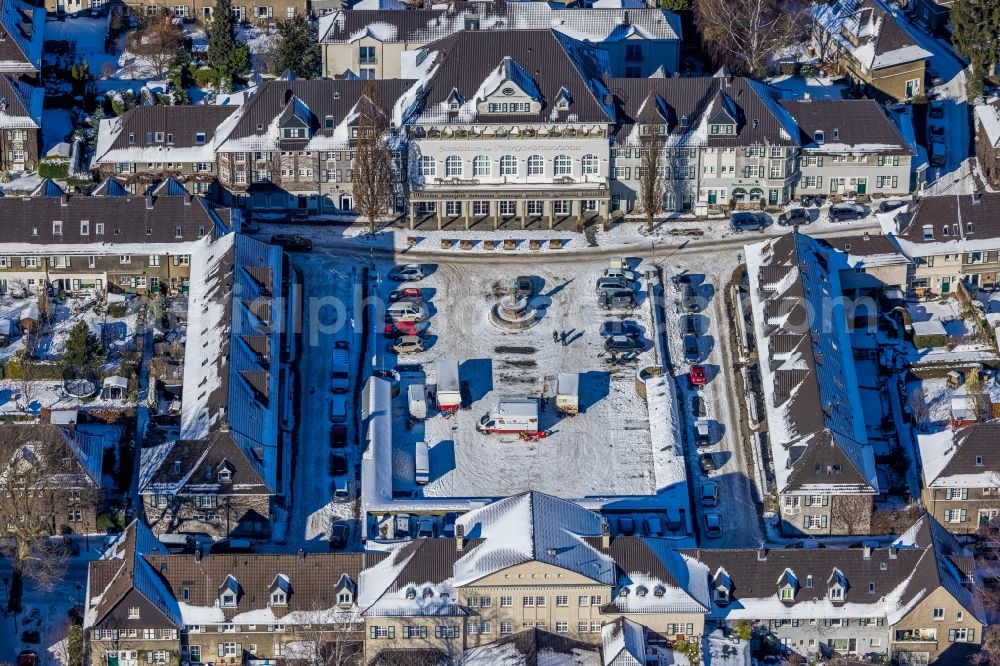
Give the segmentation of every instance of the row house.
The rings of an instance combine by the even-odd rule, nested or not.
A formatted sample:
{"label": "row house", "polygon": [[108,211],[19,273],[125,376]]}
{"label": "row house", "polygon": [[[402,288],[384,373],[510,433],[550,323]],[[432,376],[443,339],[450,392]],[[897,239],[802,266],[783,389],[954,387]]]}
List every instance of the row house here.
{"label": "row house", "polygon": [[[829,269],[837,271],[842,293],[845,297],[856,298],[860,297],[899,296],[905,293],[911,264],[895,244],[890,236],[868,232],[856,235],[823,238],[820,242],[831,250],[827,253]],[[872,310],[867,312],[862,310],[854,316],[876,317],[878,312]]]}
{"label": "row house", "polygon": [[985,528],[995,527],[1000,508],[1000,469],[995,450],[995,443],[1000,435],[1000,421],[982,421],[961,429],[946,427],[936,432],[922,432],[917,435],[917,441],[922,479],[921,499],[925,508],[953,534],[974,534]]}
{"label": "row house", "polygon": [[84,624],[93,665],[135,666],[139,663],[244,663],[251,661],[295,659],[344,664],[457,663],[504,654],[515,658],[542,648],[584,664],[634,664],[635,655],[659,658],[659,663],[678,663],[682,646],[702,642],[713,629],[747,621],[801,656],[882,654],[910,663],[962,663],[979,645],[984,624],[968,583],[971,559],[931,517],[924,517],[888,547],[799,550],[677,550],[657,538],[610,536],[605,519],[569,501],[533,492],[497,501],[458,517],[455,537],[381,543],[373,550],[340,554],[168,555],[147,527],[136,521],[89,569]]}
{"label": "row house", "polygon": [[959,281],[988,290],[997,285],[1000,277],[1000,225],[995,211],[1000,204],[1000,193],[975,193],[967,195],[924,197],[911,210],[896,217],[896,233],[893,238],[902,252],[913,264],[908,287],[921,295],[937,294],[944,295],[955,292]]}
{"label": "row house", "polygon": [[193,263],[201,269],[192,275],[178,438],[141,450],[139,490],[146,519],[155,532],[199,532],[219,536],[265,537],[270,533],[273,502],[284,494],[288,484],[282,426],[290,385],[282,358],[283,333],[286,329],[283,283],[283,256],[280,249],[244,235],[233,233],[202,243],[194,253]]}
{"label": "row house", "polygon": [[43,89],[30,86],[5,74],[0,76],[0,171],[33,171],[38,167],[40,145]]}
{"label": "row house", "polygon": [[[230,9],[235,20],[263,27],[271,27],[283,21],[297,17],[310,17],[310,4],[308,0],[254,0],[250,2],[235,0]],[[215,0],[122,0],[133,14],[142,17],[153,17],[164,14],[205,24],[211,24],[216,4]],[[93,6],[100,6],[100,0],[90,0]],[[47,3],[60,2],[65,0],[46,0]]]}
{"label": "row house", "polygon": [[461,32],[552,29],[561,34],[597,45],[607,54],[607,74],[618,77],[645,78],[656,72],[673,76],[679,69],[681,34],[681,22],[676,14],[657,8],[558,8],[546,3],[493,2],[463,1],[448,4],[446,8],[412,9],[342,9],[320,18],[319,39],[323,54],[323,72],[326,77],[356,76],[363,79],[402,78],[404,53],[423,49],[434,42]]}
{"label": "row house", "polygon": [[813,29],[811,48],[826,65],[849,77],[853,85],[867,94],[883,100],[905,101],[924,94],[925,65],[932,54],[918,44],[899,23],[890,10],[879,0],[838,0],[827,4],[817,4],[812,11]]}
{"label": "row house", "polygon": [[885,654],[898,664],[965,663],[978,650],[983,628],[981,608],[975,601],[971,583],[972,559],[936,521],[926,515],[888,547],[789,550],[783,549],[683,551],[708,569],[711,607],[706,616],[707,625],[734,628],[741,622],[749,622],[788,650],[811,659]]}
{"label": "row house", "polygon": [[180,293],[187,290],[191,272],[191,255],[198,242],[214,234],[228,232],[232,224],[231,210],[215,208],[202,199],[193,197],[177,184],[167,180],[149,195],[133,197],[117,183],[105,183],[91,196],[64,194],[46,182],[31,197],[0,197],[0,217],[5,220],[0,247],[0,291],[23,297],[45,287],[68,291],[88,289],[133,293],[165,292]]}
{"label": "row house", "polygon": [[848,327],[855,313],[845,312],[838,270],[831,270],[826,248],[815,240],[797,232],[745,247],[755,336],[758,344],[769,440],[780,509],[780,528],[786,536],[868,533],[873,499],[879,492],[874,455],[866,431]]}
{"label": "row house", "polygon": [[1000,100],[995,100],[989,103],[977,104],[975,108],[975,128],[976,134],[975,147],[976,156],[984,177],[993,188],[1000,188]]}

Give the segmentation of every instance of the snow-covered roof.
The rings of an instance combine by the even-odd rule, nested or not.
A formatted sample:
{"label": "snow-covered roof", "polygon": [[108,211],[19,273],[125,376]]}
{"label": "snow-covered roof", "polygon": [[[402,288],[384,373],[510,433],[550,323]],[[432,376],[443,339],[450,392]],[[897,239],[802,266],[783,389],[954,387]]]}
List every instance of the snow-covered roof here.
{"label": "snow-covered roof", "polygon": [[945,427],[935,432],[917,434],[917,443],[920,456],[922,476],[926,485],[932,488],[988,488],[1000,485],[1000,454],[995,446],[1000,439],[1000,421],[988,421],[957,430]]}
{"label": "snow-covered roof", "polygon": [[455,562],[455,585],[465,585],[507,568],[531,561],[538,561],[569,570],[605,584],[614,584],[616,579],[615,566],[609,555],[591,546],[584,538],[601,535],[602,519],[596,514],[570,501],[535,492],[529,492],[502,500],[462,515],[456,523],[464,528],[467,539],[484,539],[483,543]]}
{"label": "snow-covered roof", "polygon": [[982,129],[986,134],[989,144],[995,148],[1000,148],[1000,100],[996,100],[986,104],[979,104],[975,106],[975,113]]}
{"label": "snow-covered roof", "polygon": [[817,3],[812,11],[816,29],[821,31],[863,67],[870,70],[891,67],[928,58],[934,55],[920,46],[897,21],[890,11],[877,0],[838,0],[829,4]]}
{"label": "snow-covered roof", "polygon": [[123,163],[214,163],[216,150],[220,141],[218,129],[226,126],[227,119],[239,113],[239,107],[214,105],[155,105],[133,107],[118,117],[99,121],[97,144],[92,160],[92,165]]}
{"label": "snow-covered roof", "polygon": [[646,636],[645,627],[637,622],[627,618],[619,618],[613,622],[606,624],[602,627],[602,637],[604,661],[605,666],[646,666]]}
{"label": "snow-covered roof", "polygon": [[46,12],[37,10],[28,2],[20,0],[1,0],[0,5],[0,30],[4,33],[0,42],[0,73],[22,74],[40,71],[44,36]]}
{"label": "snow-covered roof", "polygon": [[781,104],[791,114],[801,131],[802,149],[811,154],[908,154],[912,152],[900,132],[875,100],[786,100]]}
{"label": "snow-covered roof", "polygon": [[761,371],[770,440],[778,492],[808,492],[829,494],[874,493],[878,488],[873,451],[868,442],[849,336],[847,332],[838,271],[829,269],[828,250],[814,240],[797,232],[745,247],[755,332],[760,345]]}
{"label": "snow-covered roof", "polygon": [[1000,206],[1000,193],[983,192],[967,195],[947,195],[924,197],[920,199],[912,213],[902,214],[895,219],[903,229],[893,237],[904,254],[911,258],[963,253],[996,251],[1000,245],[1000,217],[995,212]]}
{"label": "snow-covered roof", "polygon": [[0,75],[0,129],[37,129],[41,127],[42,111],[42,103],[44,95],[44,88],[30,86],[20,80],[15,81],[6,75]]}

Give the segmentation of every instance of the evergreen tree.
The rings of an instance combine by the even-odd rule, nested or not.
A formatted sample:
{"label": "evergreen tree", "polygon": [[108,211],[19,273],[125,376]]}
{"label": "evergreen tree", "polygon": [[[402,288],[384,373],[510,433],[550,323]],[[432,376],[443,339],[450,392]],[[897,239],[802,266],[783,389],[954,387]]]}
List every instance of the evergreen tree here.
{"label": "evergreen tree", "polygon": [[296,16],[279,25],[279,35],[272,54],[271,63],[272,73],[279,76],[287,69],[291,71],[296,77],[304,79],[312,79],[319,75],[321,60],[321,51],[313,30],[303,16]]}
{"label": "evergreen tree", "polygon": [[673,11],[686,11],[691,9],[691,4],[690,0],[661,0],[660,3],[662,9]]}
{"label": "evergreen tree", "polygon": [[231,0],[217,0],[214,10],[212,24],[209,31],[208,50],[208,61],[211,67],[218,72],[222,89],[231,89],[233,77],[247,71],[250,63],[250,52],[246,44],[237,41],[235,33],[235,25],[233,17]]}
{"label": "evergreen tree", "polygon": [[972,65],[974,93],[978,95],[983,91],[983,78],[988,76],[1000,53],[1000,3],[995,0],[962,0],[953,7],[950,19],[953,31],[952,40],[957,51],[970,60]]}
{"label": "evergreen tree", "polygon": [[81,320],[71,329],[66,343],[62,360],[63,365],[67,367],[85,367],[95,365],[100,357],[101,345],[96,336],[91,332],[89,326]]}

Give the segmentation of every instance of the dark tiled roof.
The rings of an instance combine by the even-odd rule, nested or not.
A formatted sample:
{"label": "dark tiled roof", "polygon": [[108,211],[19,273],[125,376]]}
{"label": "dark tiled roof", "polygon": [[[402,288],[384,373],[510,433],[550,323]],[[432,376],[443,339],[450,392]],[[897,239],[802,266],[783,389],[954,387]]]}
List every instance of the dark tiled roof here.
{"label": "dark tiled roof", "polygon": [[[119,133],[110,145],[109,149],[124,149],[134,147],[152,147],[161,146],[173,148],[181,148],[210,145],[218,125],[238,110],[236,106],[210,105],[173,106],[160,104],[151,106],[137,106],[125,112],[118,120]],[[163,141],[157,143],[155,139],[158,132],[172,135],[173,141],[169,145]],[[197,141],[197,133],[205,134],[203,141]],[[133,135],[134,143],[129,143],[129,134]]]}
{"label": "dark tiled roof", "polygon": [[368,666],[450,666],[453,662],[440,651],[432,648],[387,648],[380,651],[368,662]]}
{"label": "dark tiled roof", "polygon": [[128,197],[130,194],[122,182],[112,177],[107,177],[91,192],[91,196],[100,197]]}
{"label": "dark tiled roof", "polygon": [[[745,78],[720,76],[711,77],[630,79],[608,78],[608,87],[615,98],[619,119],[616,140],[623,143],[634,123],[640,120],[646,103],[657,103],[660,117],[666,121],[671,135],[678,136],[694,132],[704,120],[707,124],[706,114],[717,115],[723,108],[728,115],[737,115],[737,133],[733,135],[707,135],[707,146],[730,147],[770,144],[779,145],[798,145],[799,137],[793,120],[778,102],[775,91],[767,85]],[[686,117],[687,127],[682,121]]]}
{"label": "dark tiled roof", "polygon": [[[964,475],[987,475],[991,473],[995,476],[1000,474],[1000,449],[997,444],[1000,440],[1000,421],[992,421],[978,423],[955,432],[952,442],[955,451],[934,479],[927,479],[928,484],[944,477]],[[976,464],[977,457],[982,459],[982,464]],[[995,478],[992,483],[997,483]]]}
{"label": "dark tiled roof", "polygon": [[507,636],[502,637],[498,640],[481,647],[485,654],[496,654],[491,651],[500,646],[511,646],[521,655],[521,660],[517,662],[520,666],[544,666],[557,659],[556,655],[561,655],[572,658],[572,663],[580,663],[583,653],[591,653],[596,658],[599,654],[600,648],[596,645],[546,631],[541,629],[529,629]]}
{"label": "dark tiled roof", "polygon": [[37,71],[40,63],[32,60],[40,50],[39,42],[43,41],[43,34],[35,34],[35,13],[39,11],[33,8],[30,3],[17,0],[0,0],[0,31],[3,37],[0,41],[0,71],[19,73]]}
{"label": "dark tiled roof", "polygon": [[[926,197],[920,199],[907,227],[899,236],[912,243],[945,242],[960,240],[995,239],[1000,238],[1000,217],[997,213],[1000,209],[1000,193],[982,193],[978,194],[954,196],[949,195]],[[931,225],[934,232],[933,239],[925,239],[923,229],[924,225]],[[962,224],[957,238],[954,233],[955,227],[961,219]],[[968,224],[972,224],[972,232],[967,234]],[[948,226],[948,234],[944,233],[944,226]]]}
{"label": "dark tiled roof", "polygon": [[[565,122],[572,117],[581,122],[611,122],[610,106],[606,107],[594,94],[603,96],[599,79],[604,68],[601,61],[605,56],[590,45],[570,39],[552,30],[512,30],[508,31],[464,31],[432,43],[426,47],[438,68],[428,85],[426,123],[446,112],[446,104],[454,89],[471,104],[484,82],[500,67],[512,69],[515,77],[526,76],[540,93],[542,106],[539,113],[510,115],[489,114],[489,123],[546,122]],[[554,111],[554,102],[564,87],[572,101],[567,111]],[[468,122],[456,113],[448,122]],[[478,122],[482,123],[487,116],[480,116]]]}
{"label": "dark tiled roof", "polygon": [[897,255],[902,261],[903,257],[899,250],[889,237],[881,234],[870,234],[866,233],[860,235],[829,237],[821,239],[820,242],[834,250],[856,256]]}
{"label": "dark tiled roof", "polygon": [[30,106],[32,89],[22,82],[17,82],[6,75],[0,75],[0,99],[5,102],[6,108],[0,111],[0,117],[7,116],[5,127],[14,127],[14,124],[9,124],[12,118],[20,118],[25,119],[15,125],[27,128],[31,126],[40,127],[41,118],[32,117]]}
{"label": "dark tiled roof", "polygon": [[[800,140],[804,148],[819,153],[826,151],[843,152],[832,147],[841,144],[872,152],[913,154],[898,130],[875,100],[783,100],[782,105],[797,122],[801,131]],[[815,144],[816,131],[823,131],[824,145]]]}
{"label": "dark tiled roof", "polygon": [[[143,492],[167,492],[199,494],[204,492],[190,488],[194,486],[203,488],[211,487],[219,494],[265,495],[270,493],[266,484],[228,430],[214,431],[206,440],[176,442]],[[232,484],[218,483],[217,472],[224,461],[228,462],[232,468]],[[179,471],[175,471],[176,463],[180,463]]]}

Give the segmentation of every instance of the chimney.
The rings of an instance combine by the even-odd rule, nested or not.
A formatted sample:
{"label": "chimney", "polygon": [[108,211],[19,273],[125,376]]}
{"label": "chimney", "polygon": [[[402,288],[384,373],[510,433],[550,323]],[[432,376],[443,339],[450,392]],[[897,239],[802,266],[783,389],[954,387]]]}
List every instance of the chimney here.
{"label": "chimney", "polygon": [[974,192],[972,195],[972,201],[973,205],[979,205],[981,202],[981,193],[979,192]]}
{"label": "chimney", "polygon": [[897,559],[897,547],[893,546],[889,548],[889,557],[894,560]]}
{"label": "chimney", "polygon": [[202,550],[200,547],[195,550],[195,562],[200,563],[202,559]]}
{"label": "chimney", "polygon": [[863,557],[866,561],[871,559],[872,550],[871,546],[867,545],[866,544],[863,548]]}
{"label": "chimney", "polygon": [[762,562],[767,560],[767,550],[762,544],[757,551],[757,561]]}
{"label": "chimney", "polygon": [[145,196],[146,208],[147,210],[151,210],[153,207],[153,199],[152,195],[147,195]]}
{"label": "chimney", "polygon": [[60,198],[60,202],[62,207],[64,207],[68,206],[68,198],[69,200],[68,194],[64,193],[63,193]]}
{"label": "chimney", "polygon": [[464,531],[465,533],[464,525],[458,524],[455,527],[455,533],[456,549],[458,552],[462,552],[464,547]]}
{"label": "chimney", "polygon": [[297,559],[302,562],[305,558],[305,551],[301,548],[299,548],[297,552]]}
{"label": "chimney", "polygon": [[609,550],[611,538],[610,537],[610,528],[608,519],[603,519],[601,523],[601,548],[606,551]]}
{"label": "chimney", "polygon": [[557,556],[557,549],[554,547],[548,547],[547,552],[548,556],[553,557]]}
{"label": "chimney", "polygon": [[192,200],[193,196],[189,193],[184,196],[184,205],[188,206],[191,205]]}

